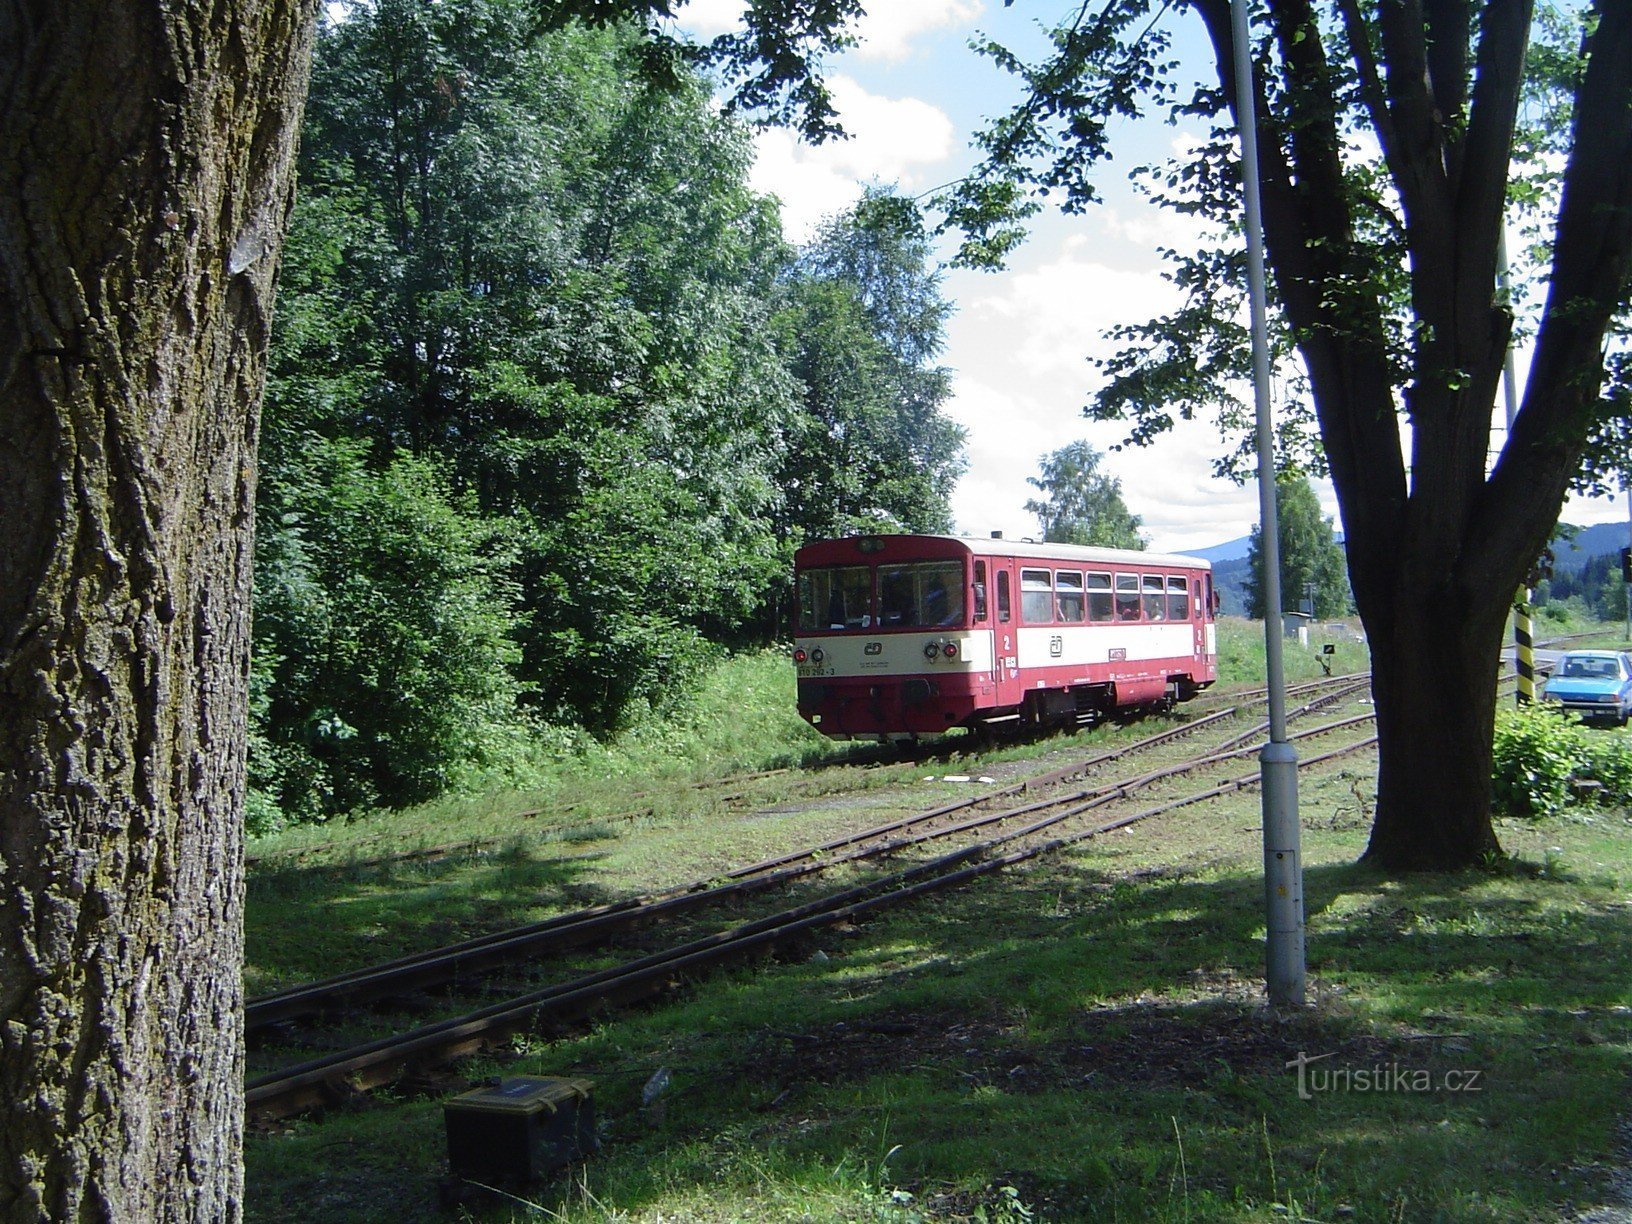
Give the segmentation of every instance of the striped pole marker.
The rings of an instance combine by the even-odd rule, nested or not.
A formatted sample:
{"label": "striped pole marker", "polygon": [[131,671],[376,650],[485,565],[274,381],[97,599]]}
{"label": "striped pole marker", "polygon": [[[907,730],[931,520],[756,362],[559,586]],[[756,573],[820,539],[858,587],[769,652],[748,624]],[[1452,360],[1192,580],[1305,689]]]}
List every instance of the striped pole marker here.
{"label": "striped pole marker", "polygon": [[1517,671],[1518,682],[1517,701],[1519,705],[1532,704],[1535,698],[1534,665],[1530,597],[1529,589],[1521,589],[1514,604]]}

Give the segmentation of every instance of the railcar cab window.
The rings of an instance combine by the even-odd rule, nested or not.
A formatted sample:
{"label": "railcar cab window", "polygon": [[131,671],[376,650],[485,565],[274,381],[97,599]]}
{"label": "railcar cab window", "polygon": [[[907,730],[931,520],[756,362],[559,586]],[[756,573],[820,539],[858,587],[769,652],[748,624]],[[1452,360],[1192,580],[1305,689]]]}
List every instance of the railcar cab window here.
{"label": "railcar cab window", "polygon": [[1056,596],[1059,620],[1073,624],[1085,620],[1085,610],[1083,584],[1083,576],[1080,572],[1066,571],[1058,571],[1055,576]]}
{"label": "railcar cab window", "polygon": [[880,625],[885,628],[944,627],[964,624],[965,616],[964,593],[966,585],[961,561],[947,561],[879,566]]}
{"label": "railcar cab window", "polygon": [[1181,576],[1168,576],[1166,580],[1167,586],[1167,617],[1171,620],[1184,620],[1189,619],[1187,579]]}
{"label": "railcar cab window", "polygon": [[1116,574],[1115,604],[1116,618],[1119,621],[1136,621],[1140,619],[1139,576],[1135,574]]}
{"label": "railcar cab window", "polygon": [[1087,573],[1087,587],[1088,615],[1090,621],[1103,623],[1113,620],[1112,579],[1110,573]]}
{"label": "railcar cab window", "polygon": [[988,613],[987,606],[987,566],[984,559],[976,559],[974,563],[973,604],[973,620],[978,623],[986,621]]}
{"label": "railcar cab window", "polygon": [[798,576],[799,629],[809,632],[825,632],[866,629],[872,627],[872,570],[865,566],[851,566],[808,570]]}
{"label": "railcar cab window", "polygon": [[1028,624],[1049,623],[1053,620],[1053,587],[1051,571],[1044,569],[1023,569],[1020,574],[1021,582],[1021,621]]}

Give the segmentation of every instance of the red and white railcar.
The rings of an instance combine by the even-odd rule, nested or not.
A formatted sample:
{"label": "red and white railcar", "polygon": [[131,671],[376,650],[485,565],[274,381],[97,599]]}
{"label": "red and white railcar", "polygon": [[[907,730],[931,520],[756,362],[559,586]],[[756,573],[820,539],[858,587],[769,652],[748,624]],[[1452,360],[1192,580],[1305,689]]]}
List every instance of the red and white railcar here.
{"label": "red and white railcar", "polygon": [[1189,699],[1216,679],[1215,605],[1210,564],[1197,558],[1088,547],[917,535],[878,535],[814,542],[796,552],[795,658],[800,714],[828,736],[905,738],[1006,722],[1049,723],[1102,716],[1114,711]]}

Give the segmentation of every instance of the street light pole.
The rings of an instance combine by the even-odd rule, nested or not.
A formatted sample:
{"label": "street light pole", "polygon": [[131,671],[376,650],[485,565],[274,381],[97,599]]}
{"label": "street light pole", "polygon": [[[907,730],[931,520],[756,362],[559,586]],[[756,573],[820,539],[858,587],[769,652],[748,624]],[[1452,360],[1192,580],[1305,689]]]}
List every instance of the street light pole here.
{"label": "street light pole", "polygon": [[1303,1004],[1306,979],[1296,752],[1287,739],[1280,560],[1267,331],[1266,290],[1250,33],[1245,0],[1231,0],[1238,127],[1241,139],[1255,396],[1270,739],[1260,756],[1264,844],[1267,945],[1266,974],[1270,1002],[1277,1007]]}

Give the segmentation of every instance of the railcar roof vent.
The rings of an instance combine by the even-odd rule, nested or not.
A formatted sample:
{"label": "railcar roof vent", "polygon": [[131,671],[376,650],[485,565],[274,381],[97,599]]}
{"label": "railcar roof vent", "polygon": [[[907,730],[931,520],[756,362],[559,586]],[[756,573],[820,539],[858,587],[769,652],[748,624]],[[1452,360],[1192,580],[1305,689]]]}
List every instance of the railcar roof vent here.
{"label": "railcar roof vent", "polygon": [[995,530],[990,532],[990,537],[993,539],[1003,539],[1003,532],[1000,530]]}

